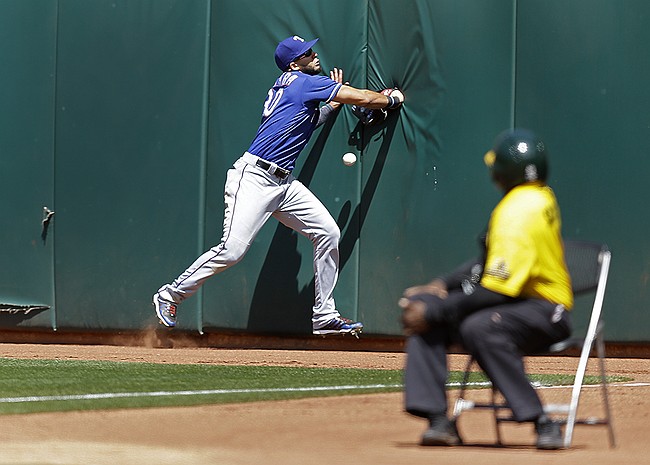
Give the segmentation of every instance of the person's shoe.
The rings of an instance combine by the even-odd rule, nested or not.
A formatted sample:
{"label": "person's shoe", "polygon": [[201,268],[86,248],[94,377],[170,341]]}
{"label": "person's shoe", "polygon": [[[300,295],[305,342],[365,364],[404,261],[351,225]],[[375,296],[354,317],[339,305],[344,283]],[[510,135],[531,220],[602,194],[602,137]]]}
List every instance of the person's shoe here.
{"label": "person's shoe", "polygon": [[176,326],[176,315],[177,305],[174,303],[162,298],[159,293],[155,293],[153,297],[153,304],[155,308],[155,311],[160,323],[161,324],[168,327],[172,327],[172,328]]}
{"label": "person's shoe", "polygon": [[363,324],[360,322],[355,322],[349,319],[341,317],[337,317],[329,321],[325,324],[317,328],[313,328],[313,334],[316,335],[345,334],[352,334],[358,337],[358,334],[362,332],[363,328]]}
{"label": "person's shoe", "polygon": [[543,415],[535,421],[535,428],[538,435],[536,445],[537,449],[551,450],[562,449],[564,445],[563,437],[560,423],[553,421],[545,415]]}
{"label": "person's shoe", "polygon": [[453,446],[462,444],[462,441],[458,433],[455,422],[451,421],[444,414],[431,419],[431,423],[429,429],[424,432],[421,441],[421,445],[426,446]]}

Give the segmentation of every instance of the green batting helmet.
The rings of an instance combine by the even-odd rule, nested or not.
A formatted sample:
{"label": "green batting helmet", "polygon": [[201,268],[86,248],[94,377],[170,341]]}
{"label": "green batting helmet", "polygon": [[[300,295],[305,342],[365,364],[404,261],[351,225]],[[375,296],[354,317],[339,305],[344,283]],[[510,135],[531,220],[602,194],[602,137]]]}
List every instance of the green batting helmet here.
{"label": "green batting helmet", "polygon": [[502,187],[506,192],[518,185],[526,182],[539,181],[546,182],[548,170],[547,155],[545,144],[532,131],[524,129],[511,129],[503,132],[497,137],[491,150],[486,153],[484,158],[485,164],[489,167],[492,179]]}

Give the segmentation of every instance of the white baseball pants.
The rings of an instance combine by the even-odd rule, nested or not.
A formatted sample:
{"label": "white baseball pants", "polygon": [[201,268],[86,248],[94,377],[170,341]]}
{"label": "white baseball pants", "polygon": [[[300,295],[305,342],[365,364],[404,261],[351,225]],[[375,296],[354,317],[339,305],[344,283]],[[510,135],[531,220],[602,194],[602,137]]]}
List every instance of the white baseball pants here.
{"label": "white baseball pants", "polygon": [[227,269],[241,260],[264,224],[272,216],[285,225],[306,237],[314,244],[315,299],[312,318],[313,327],[317,328],[338,315],[333,296],[333,291],[338,278],[339,258],[338,246],[340,237],[339,227],[326,208],[310,190],[290,174],[284,180],[255,165],[257,157],[246,152],[228,172],[225,187],[225,205],[222,241],[197,258],[192,265],[170,284],[164,285],[159,291],[163,297],[178,304],[195,293],[208,278]]}

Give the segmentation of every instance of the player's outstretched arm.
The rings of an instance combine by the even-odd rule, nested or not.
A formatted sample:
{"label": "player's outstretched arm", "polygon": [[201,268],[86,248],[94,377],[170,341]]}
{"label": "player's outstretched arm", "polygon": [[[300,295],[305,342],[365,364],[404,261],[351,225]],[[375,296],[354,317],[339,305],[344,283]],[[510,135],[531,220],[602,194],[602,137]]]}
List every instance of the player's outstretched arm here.
{"label": "player's outstretched arm", "polygon": [[392,89],[388,95],[382,93],[364,89],[358,89],[348,85],[342,85],[333,101],[346,104],[356,105],[370,109],[383,109],[381,108],[391,109],[399,107],[404,101],[404,94],[398,89]]}

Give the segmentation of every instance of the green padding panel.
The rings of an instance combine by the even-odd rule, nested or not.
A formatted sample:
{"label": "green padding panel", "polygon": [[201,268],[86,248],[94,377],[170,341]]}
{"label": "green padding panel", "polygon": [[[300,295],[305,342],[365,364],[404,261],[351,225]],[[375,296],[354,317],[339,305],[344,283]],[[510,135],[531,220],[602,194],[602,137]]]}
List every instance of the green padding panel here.
{"label": "green padding panel", "polygon": [[455,1],[413,1],[408,9],[401,2],[371,1],[369,29],[369,81],[371,86],[398,84],[404,88],[407,101],[400,113],[391,117],[385,126],[365,133],[363,158],[365,219],[362,224],[360,270],[360,312],[369,332],[399,334],[399,311],[396,303],[405,287],[427,281],[477,253],[476,237],[485,226],[491,209],[498,199],[498,194],[491,185],[482,161],[482,157],[496,133],[510,124],[512,77],[513,7],[511,2],[469,2],[461,9]]}
{"label": "green padding panel", "polygon": [[[249,146],[261,119],[262,104],[270,87],[280,73],[273,56],[277,42],[295,33],[307,39],[320,37],[316,49],[324,70],[328,71],[334,67],[344,68],[346,79],[359,88],[365,86],[365,46],[366,2],[343,0],[322,2],[304,1],[279,1],[231,0],[218,2],[212,11],[210,120],[206,233],[206,249],[216,244],[221,236],[223,211],[223,187],[226,171]],[[311,332],[311,309],[314,302],[312,244],[308,241],[271,218],[241,263],[211,280],[204,286],[204,327],[225,327],[262,331]],[[341,263],[342,269],[335,295],[340,311],[351,317],[356,316],[358,267],[358,229],[351,217],[359,202],[359,165],[350,169],[342,164],[341,156],[350,149],[348,139],[354,123],[346,113],[340,113],[333,125],[318,129],[300,158],[294,174],[319,197],[338,221],[342,231]],[[246,24],[246,34],[241,33],[241,24]]]}
{"label": "green padding panel", "polygon": [[52,246],[54,238],[53,227],[49,229],[45,242],[41,236],[44,205],[53,210],[53,123],[56,16],[56,2],[37,0],[3,0],[0,4],[0,60],[2,67],[0,74],[0,100],[2,107],[0,114],[0,174],[2,181],[3,199],[0,203],[0,214],[3,226],[0,230],[0,304],[39,305],[52,307],[45,312],[19,313],[14,315],[0,314],[0,326],[51,326],[54,313],[53,264]]}
{"label": "green padding panel", "polygon": [[[537,129],[545,137],[551,156],[551,183],[555,189],[562,209],[565,237],[606,242],[612,251],[612,265],[604,310],[607,340],[648,340],[650,287],[650,216],[647,211],[650,134],[650,62],[648,58],[650,3],[644,0],[573,0],[569,2],[558,0],[520,1],[519,8],[517,62],[517,123]],[[577,326],[584,325],[585,312],[577,311]]]}
{"label": "green padding panel", "polygon": [[[174,278],[201,249],[201,237],[197,230],[203,216],[206,103],[206,39],[209,2],[205,0],[93,0],[61,0],[59,4],[56,151],[56,197],[57,201],[56,286],[59,308],[57,326],[80,328],[140,328],[153,321],[150,298],[160,285]],[[188,327],[198,327],[198,304],[188,302],[182,324]]]}
{"label": "green padding panel", "polygon": [[[647,156],[650,139],[650,62],[648,58],[650,3],[643,0],[211,0],[4,0],[0,2],[0,102],[0,164],[6,200],[0,208],[6,225],[0,232],[0,303],[53,306],[28,318],[0,319],[0,327],[20,325],[99,330],[139,329],[155,323],[149,299],[159,286],[173,279],[222,236],[224,174],[250,143],[257,130],[266,92],[279,73],[272,56],[277,42],[291,34],[322,38],[316,48],[325,70],[340,66],[353,87],[378,89],[395,84],[404,89],[408,102],[381,126],[364,129],[345,107],[330,126],[319,129],[300,159],[295,174],[319,196],[340,224],[342,270],[335,296],[342,314],[365,321],[367,333],[400,334],[396,301],[405,287],[425,281],[477,253],[476,238],[500,196],[489,180],[481,158],[498,132],[513,125],[531,127],[545,139],[551,154],[551,181],[561,203],[565,237],[608,242],[614,256],[605,304],[608,340],[647,341],[650,263],[650,215],[645,213]],[[313,295],[312,244],[270,219],[242,263],[213,279],[180,309],[179,326],[184,329],[309,332]],[[40,238],[43,206],[56,211],[45,242]],[[340,157],[351,150],[360,157],[355,167],[344,167]],[[577,327],[584,326],[584,311],[577,309]]]}

